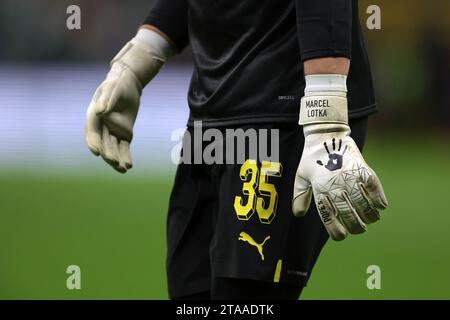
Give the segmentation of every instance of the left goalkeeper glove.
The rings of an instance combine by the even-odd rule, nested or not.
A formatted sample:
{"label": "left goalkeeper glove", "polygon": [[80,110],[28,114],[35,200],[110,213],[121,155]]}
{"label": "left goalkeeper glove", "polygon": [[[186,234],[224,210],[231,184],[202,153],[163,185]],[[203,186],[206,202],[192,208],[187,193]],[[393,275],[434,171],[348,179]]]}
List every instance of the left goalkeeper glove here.
{"label": "left goalkeeper glove", "polygon": [[320,217],[330,236],[333,240],[343,240],[348,233],[355,234],[366,232],[366,224],[372,223],[380,219],[378,210],[387,208],[387,201],[381,183],[373,170],[367,165],[354,141],[350,136],[350,128],[348,124],[348,117],[346,91],[346,77],[338,75],[315,75],[306,77],[305,96],[301,99],[300,119],[299,124],[304,126],[305,143],[302,156],[295,179],[293,203],[293,211],[295,216],[304,216],[310,206],[311,198],[313,193]]}

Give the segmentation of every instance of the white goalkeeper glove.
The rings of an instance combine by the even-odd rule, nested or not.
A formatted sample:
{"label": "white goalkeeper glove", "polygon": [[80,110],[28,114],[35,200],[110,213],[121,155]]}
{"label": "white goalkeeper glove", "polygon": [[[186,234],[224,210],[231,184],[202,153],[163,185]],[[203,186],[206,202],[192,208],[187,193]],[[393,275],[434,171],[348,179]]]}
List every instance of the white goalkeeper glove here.
{"label": "white goalkeeper glove", "polygon": [[137,34],[116,56],[111,63],[111,68],[106,78],[96,91],[87,111],[85,130],[87,145],[94,155],[99,155],[117,171],[124,173],[132,167],[132,162],[130,150],[130,145],[133,135],[133,128],[138,112],[142,90],[159,71],[162,66],[172,53],[173,47],[160,34],[142,27]]}
{"label": "white goalkeeper glove", "polygon": [[350,136],[350,129],[348,125],[348,117],[346,91],[346,77],[338,75],[314,75],[306,77],[305,96],[301,100],[300,119],[299,124],[304,126],[305,144],[301,160],[296,175],[294,188],[293,211],[295,216],[304,216],[309,208],[313,193],[320,217],[330,236],[333,240],[343,240],[348,233],[357,234],[366,232],[366,225],[381,219],[377,209],[386,209],[387,201],[381,184],[375,173],[365,162],[356,144]]}

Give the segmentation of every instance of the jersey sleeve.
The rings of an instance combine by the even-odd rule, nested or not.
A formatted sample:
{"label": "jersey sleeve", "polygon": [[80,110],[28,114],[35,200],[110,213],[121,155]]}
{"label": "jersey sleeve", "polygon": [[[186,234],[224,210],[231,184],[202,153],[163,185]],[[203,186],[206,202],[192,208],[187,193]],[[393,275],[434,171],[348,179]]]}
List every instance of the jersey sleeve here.
{"label": "jersey sleeve", "polygon": [[295,0],[296,10],[298,36],[302,61],[314,58],[327,57],[344,57],[351,58],[352,38],[352,0]]}
{"label": "jersey sleeve", "polygon": [[142,23],[152,25],[160,30],[169,37],[176,46],[180,53],[189,43],[188,28],[188,7],[187,0],[156,0],[147,17]]}

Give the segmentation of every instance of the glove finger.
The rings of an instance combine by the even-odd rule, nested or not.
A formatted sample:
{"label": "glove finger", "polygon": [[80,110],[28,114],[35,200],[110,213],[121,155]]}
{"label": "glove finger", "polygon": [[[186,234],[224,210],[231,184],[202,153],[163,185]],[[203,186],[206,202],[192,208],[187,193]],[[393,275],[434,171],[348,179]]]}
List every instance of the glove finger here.
{"label": "glove finger", "polygon": [[116,136],[112,135],[110,135],[110,145],[115,155],[117,155],[118,160],[118,164],[114,167],[114,169],[121,173],[125,173],[127,170],[125,163],[122,158],[120,153],[119,142]]}
{"label": "glove finger", "polygon": [[362,233],[366,231],[366,226],[357,213],[349,196],[345,190],[341,195],[341,199],[345,201],[339,201],[335,203],[338,215],[340,220],[347,230],[352,234],[358,234]]}
{"label": "glove finger", "polygon": [[129,141],[121,140],[119,144],[119,154],[121,161],[122,164],[123,162],[123,165],[127,170],[132,168],[133,165],[131,156],[130,147],[130,143],[128,142]]}
{"label": "glove finger", "polygon": [[91,108],[90,108],[87,115],[85,125],[85,137],[86,143],[89,149],[93,154],[97,156],[100,154],[102,145],[102,126],[101,119],[93,113]]}
{"label": "glove finger", "polygon": [[[103,121],[108,127],[111,133],[112,131],[116,137],[121,140],[126,140],[131,142],[133,137],[133,127],[135,118],[130,116],[129,112],[117,112],[113,111],[108,114],[103,116],[102,117]],[[127,108],[131,108],[128,105]]]}
{"label": "glove finger", "polygon": [[338,218],[336,208],[332,204],[332,203],[326,195],[320,194],[316,197],[316,205],[318,213],[328,233],[333,240],[338,241],[344,240],[347,236],[347,231]]}
{"label": "glove finger", "polygon": [[98,101],[95,107],[95,113],[98,115],[102,115],[110,113],[116,105],[120,97],[121,92],[120,89],[120,80],[114,81],[104,82],[101,87],[102,87],[101,92],[98,98]]}
{"label": "glove finger", "polygon": [[103,125],[102,130],[102,146],[101,155],[105,162],[107,163],[116,170],[120,172],[119,163],[120,163],[117,144],[117,138],[114,142],[114,137],[109,134],[109,131],[105,125]]}
{"label": "glove finger", "polygon": [[311,202],[312,196],[312,189],[310,183],[299,174],[297,174],[294,184],[294,188],[292,206],[292,210],[295,217],[301,217],[305,216],[309,208]]}
{"label": "glove finger", "polygon": [[93,97],[88,108],[86,117],[85,126],[85,137],[86,143],[91,152],[96,156],[100,155],[102,142],[101,143],[102,137],[102,122],[100,118],[96,115],[95,110],[98,98],[101,94],[102,89],[100,85],[95,92]]}
{"label": "glove finger", "polygon": [[380,215],[378,211],[374,206],[365,191],[362,182],[358,185],[360,192],[356,192],[352,197],[352,201],[354,205],[355,209],[363,222],[367,224],[370,224],[380,220]]}
{"label": "glove finger", "polygon": [[371,201],[375,208],[380,209],[384,209],[388,206],[388,202],[385,195],[382,185],[379,179],[376,174],[372,171],[371,174],[363,186],[365,192],[368,197]]}

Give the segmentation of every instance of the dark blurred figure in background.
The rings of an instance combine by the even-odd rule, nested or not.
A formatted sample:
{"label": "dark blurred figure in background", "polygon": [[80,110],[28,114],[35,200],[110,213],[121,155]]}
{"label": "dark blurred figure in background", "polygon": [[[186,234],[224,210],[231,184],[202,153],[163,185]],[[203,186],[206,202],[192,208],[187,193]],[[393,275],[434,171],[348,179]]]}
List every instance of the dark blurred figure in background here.
{"label": "dark blurred figure in background", "polygon": [[441,29],[431,25],[425,26],[421,31],[421,52],[425,62],[428,73],[426,78],[430,81],[426,87],[424,104],[421,109],[423,116],[427,119],[429,123],[439,128],[444,128],[449,130],[450,116],[450,41],[442,41],[446,38]]}

